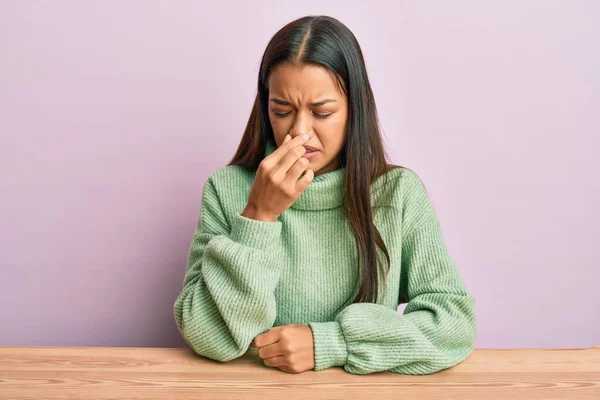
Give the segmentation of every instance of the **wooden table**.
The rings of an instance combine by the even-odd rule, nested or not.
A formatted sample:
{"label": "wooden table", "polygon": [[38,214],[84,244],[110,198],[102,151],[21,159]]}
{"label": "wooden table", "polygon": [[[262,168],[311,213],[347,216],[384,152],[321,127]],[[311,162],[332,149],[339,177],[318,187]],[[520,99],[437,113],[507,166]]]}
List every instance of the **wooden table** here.
{"label": "wooden table", "polygon": [[179,399],[356,399],[591,399],[600,400],[600,348],[595,347],[587,349],[476,350],[466,361],[454,367],[431,375],[413,376],[383,372],[360,376],[347,373],[342,368],[331,368],[320,372],[310,371],[299,374],[289,374],[264,365],[253,348],[246,355],[228,363],[221,363],[198,356],[189,349],[151,348],[31,347],[0,347],[0,399]]}

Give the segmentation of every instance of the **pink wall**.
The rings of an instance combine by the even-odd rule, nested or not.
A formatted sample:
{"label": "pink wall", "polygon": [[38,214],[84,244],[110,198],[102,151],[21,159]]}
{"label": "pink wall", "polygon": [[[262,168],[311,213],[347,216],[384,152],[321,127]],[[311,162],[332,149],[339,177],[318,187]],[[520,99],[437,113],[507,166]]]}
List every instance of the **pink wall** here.
{"label": "pink wall", "polygon": [[171,308],[183,281],[188,247],[198,216],[203,184],[210,173],[227,162],[235,150],[251,108],[260,56],[272,34],[289,21],[306,14],[330,14],[348,25],[362,45],[387,141],[394,162],[412,167],[423,177],[436,206],[448,246],[465,281],[476,296],[479,347],[580,347],[600,343],[599,293],[600,219],[596,206],[600,205],[599,148],[600,54],[596,49],[600,35],[600,3],[595,1],[441,2],[390,1],[386,2],[305,1],[276,6],[270,1],[240,2],[74,1],[4,1],[0,2],[0,322],[0,345],[173,346],[185,346],[175,327]]}

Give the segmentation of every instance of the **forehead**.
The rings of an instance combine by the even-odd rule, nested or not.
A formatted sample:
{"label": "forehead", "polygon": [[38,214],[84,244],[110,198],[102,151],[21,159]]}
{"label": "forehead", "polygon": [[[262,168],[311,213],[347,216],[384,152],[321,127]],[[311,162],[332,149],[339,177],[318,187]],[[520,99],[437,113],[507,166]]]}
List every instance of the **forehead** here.
{"label": "forehead", "polygon": [[340,94],[337,83],[332,72],[326,68],[312,65],[297,66],[289,64],[281,64],[272,71],[269,77],[269,91],[271,94],[288,95],[303,95],[312,97],[316,97],[327,94],[333,96]]}

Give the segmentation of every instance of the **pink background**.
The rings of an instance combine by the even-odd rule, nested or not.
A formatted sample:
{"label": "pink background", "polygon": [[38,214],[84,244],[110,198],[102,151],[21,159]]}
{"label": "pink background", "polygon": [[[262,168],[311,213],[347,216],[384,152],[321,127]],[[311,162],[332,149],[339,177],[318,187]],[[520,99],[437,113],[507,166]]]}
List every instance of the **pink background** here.
{"label": "pink background", "polygon": [[434,202],[448,246],[458,268],[475,297],[478,316],[478,347],[586,347],[600,343],[599,292],[600,185],[598,161],[600,106],[600,1],[435,2],[431,1],[305,1],[301,2],[243,1],[0,1],[0,8],[0,345],[169,346],[185,346],[175,327],[172,307],[183,281],[188,249],[198,216],[203,185],[211,172],[229,162],[240,138],[253,101],[260,58],[269,38],[286,23],[306,14],[328,14],[341,20],[354,32],[362,46],[392,161],[415,169],[424,181]]}

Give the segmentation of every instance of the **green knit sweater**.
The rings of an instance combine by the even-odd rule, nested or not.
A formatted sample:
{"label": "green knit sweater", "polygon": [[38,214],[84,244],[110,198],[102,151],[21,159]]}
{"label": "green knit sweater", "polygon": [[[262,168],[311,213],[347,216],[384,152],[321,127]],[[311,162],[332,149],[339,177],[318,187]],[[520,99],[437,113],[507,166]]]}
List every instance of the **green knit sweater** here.
{"label": "green knit sweater", "polygon": [[[356,277],[358,254],[355,240],[342,208],[345,168],[318,175],[296,201],[273,222],[259,221],[242,216],[255,175],[242,166],[224,166],[212,173],[204,186],[199,220],[190,246],[188,263],[182,290],[174,305],[175,322],[187,344],[200,355],[224,362],[240,357],[247,352],[253,339],[273,327],[288,324],[303,324],[311,326],[314,342],[315,372],[337,366],[352,374],[367,374],[379,371],[388,371],[405,374],[428,374],[457,365],[472,353],[476,331],[475,300],[465,286],[447,249],[432,203],[420,178],[410,169],[398,168],[388,172],[388,184],[384,186],[385,176],[379,177],[371,186],[371,201],[382,201],[382,206],[374,209],[374,223],[383,237],[391,258],[388,281],[379,285],[378,303],[348,303],[335,315],[335,310],[358,291],[352,291]],[[269,140],[265,154],[271,154],[277,147]],[[407,303],[402,315],[396,310],[401,303]]]}

